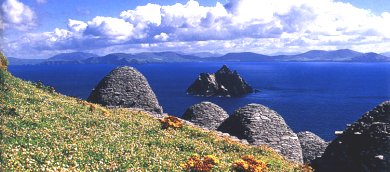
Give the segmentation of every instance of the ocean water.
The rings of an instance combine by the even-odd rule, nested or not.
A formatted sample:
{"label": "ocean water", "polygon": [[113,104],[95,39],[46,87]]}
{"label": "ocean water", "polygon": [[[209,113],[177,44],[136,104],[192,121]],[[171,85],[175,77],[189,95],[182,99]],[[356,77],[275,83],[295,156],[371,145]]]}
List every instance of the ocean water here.
{"label": "ocean water", "polygon": [[[285,63],[179,63],[134,65],[134,67],[141,71],[147,78],[165,112],[180,117],[189,106],[202,101],[210,101],[222,107],[230,114],[236,109],[250,103],[258,103],[269,107],[281,114],[287,123],[295,132],[304,131],[312,131],[326,140],[334,139],[334,130],[344,130],[346,125],[355,121],[364,113],[385,100],[390,100],[390,63]],[[35,66],[10,66],[9,69],[12,74],[23,79],[33,81],[41,81],[46,85],[52,86],[59,92],[66,95],[78,97],[86,99],[91,91],[104,76],[117,66],[111,65],[37,65]],[[204,97],[187,95],[185,92],[187,88],[201,72],[216,72],[223,64],[227,64],[232,70],[236,70],[251,86],[261,91],[257,93],[251,94],[238,98]]]}

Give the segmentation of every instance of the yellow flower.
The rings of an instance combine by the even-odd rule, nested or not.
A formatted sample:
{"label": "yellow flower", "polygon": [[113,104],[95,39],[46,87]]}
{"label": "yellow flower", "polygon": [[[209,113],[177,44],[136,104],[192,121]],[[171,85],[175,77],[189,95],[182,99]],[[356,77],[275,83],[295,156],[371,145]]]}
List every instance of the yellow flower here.
{"label": "yellow flower", "polygon": [[254,159],[256,158],[252,155],[246,155],[241,157],[241,160],[236,161],[232,166],[233,170],[239,172],[262,172],[267,170],[267,164],[264,162],[260,160]]}
{"label": "yellow flower", "polygon": [[171,116],[169,116],[162,119],[159,119],[162,125],[162,128],[165,129],[171,128],[175,129],[183,127],[183,122],[179,119],[175,117]]}
{"label": "yellow flower", "polygon": [[195,154],[196,155],[193,155],[187,159],[186,163],[184,163],[180,165],[183,169],[187,171],[202,172],[208,172],[212,170],[214,168],[218,166],[216,166],[219,162],[219,161],[216,157],[212,155],[208,155],[204,157],[201,160],[200,156]]}
{"label": "yellow flower", "polygon": [[187,163],[181,163],[180,166],[182,168],[186,168],[187,167]]}
{"label": "yellow flower", "polygon": [[233,168],[236,169],[248,170],[249,166],[247,162],[243,160],[239,160],[237,161],[233,164]]}
{"label": "yellow flower", "polygon": [[204,158],[206,162],[210,162],[209,163],[214,165],[218,165],[220,162],[217,157],[216,157],[213,155],[206,155],[208,156],[204,156],[206,157]]}

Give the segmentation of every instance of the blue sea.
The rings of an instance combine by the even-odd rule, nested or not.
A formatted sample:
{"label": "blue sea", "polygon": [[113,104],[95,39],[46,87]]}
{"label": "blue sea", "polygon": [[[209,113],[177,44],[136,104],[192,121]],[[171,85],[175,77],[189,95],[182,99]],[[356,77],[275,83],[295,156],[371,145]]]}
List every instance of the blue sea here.
{"label": "blue sea", "polygon": [[[276,63],[241,63],[235,62],[233,63],[178,63],[133,65],[145,75],[158,98],[166,113],[180,117],[189,106],[202,101],[210,101],[222,107],[230,114],[236,109],[250,103],[258,103],[269,107],[281,114],[289,126],[296,132],[309,130],[313,132],[326,140],[334,139],[334,130],[344,130],[346,125],[355,121],[364,113],[385,100],[390,100],[390,63],[317,63],[313,62],[297,63],[290,62]],[[36,65],[34,66],[10,66],[9,69],[12,74],[23,79],[33,81],[41,81],[46,85],[52,86],[59,92],[66,95],[78,97],[86,99],[91,91],[104,76],[117,66],[111,65]],[[190,96],[185,93],[187,88],[201,72],[216,72],[223,64],[227,64],[232,70],[236,70],[247,82],[260,92],[237,98],[206,97]]]}

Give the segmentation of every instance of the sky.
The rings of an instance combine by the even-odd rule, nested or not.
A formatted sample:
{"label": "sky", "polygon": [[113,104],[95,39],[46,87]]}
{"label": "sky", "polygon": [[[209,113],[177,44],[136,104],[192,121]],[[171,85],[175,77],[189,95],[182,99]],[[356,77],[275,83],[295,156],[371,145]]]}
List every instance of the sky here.
{"label": "sky", "polygon": [[188,53],[208,52],[221,54],[231,52],[252,52],[264,54],[286,54],[303,52],[315,49],[322,50],[350,49],[362,52],[390,52],[390,0],[378,0],[372,1],[360,0],[211,0],[64,0],[2,0],[0,5],[1,13],[0,23],[1,49],[6,56],[21,58],[47,58],[56,54],[79,51],[103,55],[120,52],[127,53],[173,51]]}

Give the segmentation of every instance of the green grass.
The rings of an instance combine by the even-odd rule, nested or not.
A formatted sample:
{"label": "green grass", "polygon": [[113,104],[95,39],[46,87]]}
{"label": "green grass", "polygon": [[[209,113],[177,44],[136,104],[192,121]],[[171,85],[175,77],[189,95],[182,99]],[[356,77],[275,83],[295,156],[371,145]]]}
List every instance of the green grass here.
{"label": "green grass", "polygon": [[255,147],[243,145],[225,138],[218,137],[214,132],[208,132],[196,127],[186,126],[177,130],[162,130],[160,122],[156,119],[141,111],[134,111],[123,109],[107,110],[101,106],[91,105],[97,108],[91,109],[90,105],[84,101],[79,100],[56,93],[50,89],[27,82],[14,77],[6,71],[0,69],[0,84],[1,144],[0,171],[24,171],[28,170],[37,171],[66,169],[75,171],[108,170],[117,171],[121,170],[140,171],[182,171],[180,164],[186,161],[189,156],[195,153],[201,155],[215,155],[221,162],[217,171],[229,171],[233,162],[240,159],[240,156],[250,154],[254,155],[268,164],[269,171],[299,171],[297,165],[289,162],[267,147]]}

